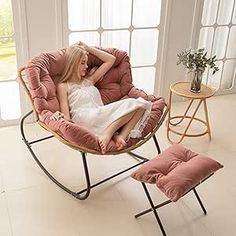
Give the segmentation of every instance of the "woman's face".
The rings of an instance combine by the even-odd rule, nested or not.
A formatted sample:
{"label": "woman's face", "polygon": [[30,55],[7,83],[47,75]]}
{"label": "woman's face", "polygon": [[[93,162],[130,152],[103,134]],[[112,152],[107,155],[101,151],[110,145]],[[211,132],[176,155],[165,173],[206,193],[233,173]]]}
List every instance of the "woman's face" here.
{"label": "woman's face", "polygon": [[81,77],[84,77],[87,73],[88,64],[87,66],[88,59],[88,55],[84,55],[81,60],[78,66],[78,72]]}

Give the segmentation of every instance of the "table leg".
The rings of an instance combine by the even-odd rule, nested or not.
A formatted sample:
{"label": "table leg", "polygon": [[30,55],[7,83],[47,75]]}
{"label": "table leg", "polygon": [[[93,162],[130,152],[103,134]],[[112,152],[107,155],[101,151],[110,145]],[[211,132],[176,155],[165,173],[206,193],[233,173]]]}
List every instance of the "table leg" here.
{"label": "table leg", "polygon": [[204,107],[205,117],[206,121],[207,131],[209,135],[209,140],[211,140],[211,133],[209,121],[208,112],[206,101],[206,99],[203,99]]}
{"label": "table leg", "polygon": [[175,123],[171,122],[171,118],[169,121],[170,125],[175,126],[176,126],[182,122],[186,117],[189,110],[194,100],[195,99],[191,99],[189,104],[185,111],[184,115],[182,116],[181,117],[179,121]]}
{"label": "table leg", "polygon": [[170,91],[169,96],[168,112],[167,125],[167,136],[168,140],[172,143],[172,141],[171,141],[169,136],[170,128],[170,124],[171,114],[171,110],[172,96],[172,91]]}
{"label": "table leg", "polygon": [[[171,117],[169,112],[167,126],[167,137],[171,144],[172,143],[174,142],[170,139],[170,137],[169,133],[172,132],[173,132],[177,134],[182,136],[181,137],[178,142],[175,143],[180,143],[184,138],[184,137],[189,135],[187,135],[187,131],[188,131],[191,124],[194,119],[200,120],[194,117],[196,116],[196,115],[202,102],[204,101],[204,99],[200,99],[199,102],[196,107],[191,117],[189,116],[187,116],[187,112],[185,112],[184,116],[180,116],[178,117],[182,119],[186,118],[190,118],[190,119],[183,133],[174,132],[176,131],[170,129],[170,126],[171,122],[170,124]],[[189,105],[186,111],[188,111],[190,107]],[[192,101],[191,100],[190,105],[192,105]],[[201,136],[199,135],[194,135],[197,136]],[[208,132],[207,130],[206,134]],[[170,112],[170,110],[168,111]],[[171,98],[170,99],[171,101]],[[208,127],[207,128],[208,130]]]}
{"label": "table leg", "polygon": [[191,118],[184,132],[183,133],[182,137],[181,138],[178,143],[180,143],[186,135],[187,132],[196,114],[202,102],[202,100],[201,98]]}

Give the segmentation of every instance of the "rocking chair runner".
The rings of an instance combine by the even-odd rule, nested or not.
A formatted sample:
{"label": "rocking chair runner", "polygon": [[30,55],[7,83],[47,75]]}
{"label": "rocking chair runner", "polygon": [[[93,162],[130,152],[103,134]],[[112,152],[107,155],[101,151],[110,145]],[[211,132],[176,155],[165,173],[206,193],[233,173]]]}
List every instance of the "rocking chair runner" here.
{"label": "rocking chair runner", "polygon": [[[85,128],[79,125],[63,119],[56,121],[50,119],[50,117],[55,111],[59,110],[59,103],[56,94],[56,85],[58,81],[58,77],[62,73],[65,59],[63,50],[59,50],[55,52],[47,53],[43,53],[29,61],[25,67],[19,69],[19,80],[30,99],[33,110],[29,112],[21,118],[20,127],[23,140],[36,162],[51,180],[64,190],[80,200],[86,199],[89,195],[92,188],[105,182],[149,160],[131,151],[135,149],[143,144],[152,137],[155,143],[158,153],[160,153],[160,149],[155,133],[163,122],[167,114],[168,110],[163,98],[157,98],[152,95],[148,95],[142,91],[134,87],[132,80],[129,59],[127,53],[113,48],[108,49],[102,49],[114,55],[116,60],[113,66],[106,74],[103,79],[96,84],[101,94],[104,104],[130,97],[136,98],[141,97],[153,103],[151,115],[149,120],[143,132],[143,137],[136,139],[130,139],[127,144],[126,149],[117,151],[114,141],[109,142],[106,154],[114,155],[126,152],[132,156],[138,158],[140,162],[101,181],[91,186],[89,173],[86,158],[87,153],[102,155],[98,141],[96,136]],[[86,188],[78,192],[74,192],[59,182],[48,171],[42,164],[33,150],[32,145],[53,137],[55,137],[68,146],[81,152],[85,175],[86,183]],[[25,134],[25,119],[34,113],[37,123],[53,135],[36,140],[29,141]],[[101,65],[102,61],[92,55],[89,55],[88,65],[89,69]]]}

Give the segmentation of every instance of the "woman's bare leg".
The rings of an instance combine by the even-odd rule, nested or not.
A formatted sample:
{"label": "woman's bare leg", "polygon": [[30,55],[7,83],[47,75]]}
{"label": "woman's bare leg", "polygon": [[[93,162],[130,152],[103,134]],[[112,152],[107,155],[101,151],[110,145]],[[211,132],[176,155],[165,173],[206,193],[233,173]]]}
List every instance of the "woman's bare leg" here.
{"label": "woman's bare leg", "polygon": [[136,110],[132,117],[122,128],[120,132],[120,134],[116,134],[114,137],[114,139],[118,148],[118,150],[123,149],[126,144],[126,139],[127,139],[130,132],[135,126],[142,117],[145,111],[143,108],[140,108]]}
{"label": "woman's bare leg", "polygon": [[106,148],[108,144],[117,130],[129,122],[132,118],[137,110],[134,111],[129,113],[123,116],[116,120],[105,129],[104,134],[103,134],[99,136],[98,137],[99,144],[102,150],[102,153],[104,153],[106,152]]}

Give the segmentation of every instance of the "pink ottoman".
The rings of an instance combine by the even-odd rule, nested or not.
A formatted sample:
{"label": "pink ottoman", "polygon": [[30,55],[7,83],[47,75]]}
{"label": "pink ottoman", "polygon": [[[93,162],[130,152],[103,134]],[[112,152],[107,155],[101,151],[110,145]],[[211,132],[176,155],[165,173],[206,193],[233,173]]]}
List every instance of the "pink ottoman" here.
{"label": "pink ottoman", "polygon": [[[171,202],[175,202],[187,193],[192,190],[194,193],[205,215],[207,213],[205,209],[195,188],[195,187],[208,178],[215,172],[219,169],[223,167],[220,163],[210,158],[200,154],[195,153],[189,150],[178,144],[174,144],[151,160],[142,165],[141,167],[131,174],[131,177],[138,181],[142,183],[145,192],[149,201],[151,208],[140,213],[135,216],[136,218],[153,210],[153,212],[157,220],[163,234],[166,235],[165,231],[156,210],[157,209]],[[145,183],[154,184],[170,199],[154,207],[152,200]]]}

